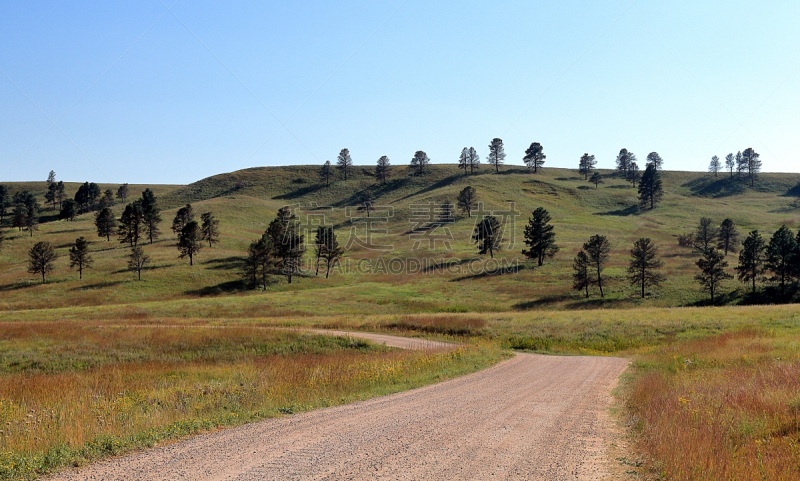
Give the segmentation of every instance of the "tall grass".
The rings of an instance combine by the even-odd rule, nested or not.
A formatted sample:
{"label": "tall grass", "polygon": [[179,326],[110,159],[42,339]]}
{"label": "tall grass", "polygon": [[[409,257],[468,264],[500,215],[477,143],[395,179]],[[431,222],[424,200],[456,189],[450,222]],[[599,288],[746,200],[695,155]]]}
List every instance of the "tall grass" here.
{"label": "tall grass", "polygon": [[676,480],[718,479],[735,480],[800,480],[800,359],[796,334],[782,335],[751,329],[660,347],[640,357],[628,387],[625,402],[636,432],[638,449],[652,460],[650,469],[665,479]]}
{"label": "tall grass", "polygon": [[375,346],[359,340],[308,335],[247,327],[216,329],[187,326],[182,328],[85,326],[56,323],[5,324],[0,327],[0,338],[4,346],[0,380],[0,479],[24,479],[56,469],[218,427],[327,406],[401,390],[485,366],[498,358],[498,349],[467,347],[448,352],[406,352]]}

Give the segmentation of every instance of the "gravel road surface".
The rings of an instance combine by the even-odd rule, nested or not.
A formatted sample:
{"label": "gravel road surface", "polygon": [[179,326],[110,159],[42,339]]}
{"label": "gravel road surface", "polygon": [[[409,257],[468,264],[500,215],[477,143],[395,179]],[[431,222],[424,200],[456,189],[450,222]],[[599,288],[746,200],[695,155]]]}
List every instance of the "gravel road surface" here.
{"label": "gravel road surface", "polygon": [[273,419],[203,435],[147,451],[60,473],[51,480],[406,480],[503,479],[536,480],[596,480],[610,475],[606,452],[611,431],[608,416],[611,390],[627,364],[627,359],[596,357],[573,357],[518,354],[513,358],[476,373],[419,389],[351,404]]}

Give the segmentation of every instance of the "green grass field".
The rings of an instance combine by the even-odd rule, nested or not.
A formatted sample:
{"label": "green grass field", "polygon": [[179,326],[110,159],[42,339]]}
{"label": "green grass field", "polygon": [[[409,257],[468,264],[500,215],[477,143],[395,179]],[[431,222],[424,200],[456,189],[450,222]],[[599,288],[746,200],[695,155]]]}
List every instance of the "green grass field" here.
{"label": "green grass field", "polygon": [[[768,236],[783,224],[795,229],[800,212],[786,195],[800,180],[800,176],[789,174],[763,174],[754,190],[721,176],[717,181],[706,173],[664,172],[665,197],[655,211],[636,212],[636,190],[607,172],[598,189],[567,169],[549,169],[534,175],[520,168],[507,167],[498,175],[486,169],[479,175],[463,177],[453,165],[435,165],[427,176],[409,177],[403,168],[397,168],[386,186],[377,185],[367,168],[359,168],[349,181],[336,180],[328,188],[318,183],[315,167],[294,167],[251,169],[212,177],[187,186],[152,186],[164,208],[161,239],[143,248],[153,259],[138,283],[125,266],[129,249],[114,239],[109,242],[96,236],[92,214],[83,214],[73,222],[50,220],[56,212],[44,210],[42,227],[33,236],[10,229],[0,255],[1,310],[119,304],[232,296],[265,298],[274,311],[344,314],[439,312],[498,312],[537,309],[581,309],[602,307],[685,306],[705,301],[706,295],[693,280],[698,252],[677,245],[677,235],[691,231],[702,215],[718,223],[728,216],[735,221],[742,236],[755,227]],[[264,297],[241,284],[241,260],[250,241],[259,237],[280,207],[287,204],[331,206],[325,221],[333,225],[341,244],[347,243],[353,227],[363,239],[365,226],[351,224],[346,207],[357,206],[359,193],[367,189],[374,191],[376,205],[392,207],[395,213],[386,224],[375,226],[388,232],[374,235],[374,244],[392,245],[391,251],[368,250],[355,244],[346,251],[342,266],[329,277],[301,276],[291,285],[279,279]],[[441,202],[445,197],[454,202],[458,191],[469,184],[475,187],[486,210],[505,210],[512,201],[518,214],[513,226],[508,221],[507,249],[498,253],[498,264],[488,264],[498,275],[482,275],[483,269],[469,269],[484,262],[469,239],[476,219],[459,214],[450,228],[450,251],[439,241],[431,250],[424,244],[416,250],[409,234],[416,226],[410,206]],[[610,278],[605,300],[595,293],[588,300],[571,290],[571,261],[583,242],[596,232],[608,236],[613,248],[606,273]],[[168,229],[178,207],[191,201],[196,214],[212,210],[221,222],[221,242],[198,253],[195,267],[177,258],[176,236]],[[667,281],[642,302],[624,278],[631,244],[642,235],[654,238],[666,263]],[[534,208],[542,206],[551,213],[561,251],[541,268],[523,259],[523,227]],[[39,239],[53,243],[61,257],[46,286],[26,271],[26,251]],[[95,263],[82,280],[68,268],[67,250],[78,236],[89,238]],[[745,288],[733,280],[723,287],[722,303],[735,303]],[[419,272],[412,275],[393,271],[392,259],[410,259]],[[26,188],[42,195],[44,183],[10,184],[11,190]],[[518,272],[506,273],[496,267],[518,265]],[[731,268],[737,263],[736,255],[728,255]],[[132,197],[145,186],[131,186]],[[118,216],[123,205],[113,207]],[[309,251],[305,261],[314,262]]]}
{"label": "green grass field", "polygon": [[[96,237],[92,214],[81,215],[74,222],[58,221],[54,211],[45,209],[35,235],[8,228],[0,256],[0,415],[8,427],[0,435],[0,476],[19,479],[201,431],[275,415],[397,391],[480,368],[501,359],[503,350],[516,349],[564,355],[618,355],[633,359],[618,394],[621,412],[648,473],[666,479],[692,479],[707,471],[722,479],[798,479],[797,409],[800,387],[788,380],[797,373],[800,319],[796,304],[747,306],[746,287],[733,280],[724,283],[718,307],[705,307],[707,296],[694,281],[698,252],[678,245],[677,235],[690,232],[702,217],[734,219],[742,238],[753,228],[768,236],[783,224],[796,231],[800,210],[792,206],[800,174],[763,174],[753,189],[736,180],[699,173],[664,172],[665,199],[654,211],[638,212],[635,190],[607,170],[598,189],[568,169],[546,169],[538,175],[518,167],[506,167],[498,174],[485,167],[479,175],[465,177],[452,165],[433,165],[428,176],[408,176],[405,167],[396,167],[386,186],[377,185],[370,168],[357,167],[348,181],[334,180],[328,188],[317,182],[317,167],[260,168],[219,175],[185,186],[130,186],[132,198],[148,187],[154,190],[163,209],[162,237],[143,248],[153,258],[139,280],[126,267],[128,246]],[[393,245],[391,251],[352,246],[331,276],[297,275],[291,285],[278,275],[266,291],[248,289],[242,281],[242,259],[250,242],[259,238],[282,205],[322,206],[342,245],[362,226],[346,216],[365,190],[373,191],[376,206],[394,209],[374,243]],[[467,269],[487,261],[470,241],[475,219],[458,214],[451,228],[450,248],[414,248],[415,209],[451,200],[468,184],[476,188],[486,210],[507,210],[511,201],[519,215],[505,237],[507,246],[490,266],[519,266],[489,274]],[[458,358],[396,352],[365,345],[348,345],[311,336],[267,334],[259,328],[277,326],[343,328],[454,340],[468,346]],[[571,290],[571,260],[590,235],[606,234],[612,245],[605,299],[594,291],[589,299]],[[168,229],[178,208],[191,201],[196,215],[211,210],[220,221],[221,242],[198,253],[193,266],[178,257],[175,235]],[[625,277],[630,247],[640,237],[651,237],[659,247],[668,280],[642,300]],[[552,216],[560,252],[541,268],[521,257],[523,225],[536,207],[545,207]],[[27,250],[41,239],[53,243],[61,257],[46,284],[26,270]],[[79,235],[90,239],[94,264],[81,278],[68,267],[67,250]],[[324,390],[308,380],[316,364],[330,366],[330,382]],[[36,193],[43,205],[44,182],[8,184],[12,193],[25,188]],[[274,392],[256,372],[267,360],[278,367],[270,374]],[[64,390],[65,383],[96,387],[102,378],[111,383],[102,389]],[[205,399],[197,389],[214,384],[216,397]],[[395,259],[416,267],[413,273],[391,267]],[[396,376],[369,376],[394,364]],[[125,422],[136,424],[135,434],[121,435]],[[99,400],[95,411],[75,407],[91,405],[92,396]],[[157,325],[186,333],[178,338]],[[304,388],[287,397],[286,390],[302,384]],[[86,430],[69,430],[77,418]],[[28,414],[41,424],[32,432]],[[67,195],[74,194],[78,184],[68,184]],[[730,273],[738,258],[730,254]],[[43,389],[25,391],[34,382]],[[334,380],[336,369],[348,374]],[[118,217],[124,206],[113,206]]]}

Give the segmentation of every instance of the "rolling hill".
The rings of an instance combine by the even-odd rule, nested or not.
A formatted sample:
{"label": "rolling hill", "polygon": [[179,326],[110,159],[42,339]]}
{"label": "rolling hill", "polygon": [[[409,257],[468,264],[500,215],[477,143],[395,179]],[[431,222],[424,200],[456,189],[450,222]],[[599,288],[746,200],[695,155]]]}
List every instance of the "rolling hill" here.
{"label": "rolling hill", "polygon": [[[608,307],[675,306],[702,304],[707,297],[693,280],[698,252],[677,244],[677,235],[691,231],[703,215],[718,223],[729,216],[736,224],[742,237],[752,228],[770,236],[782,223],[796,230],[800,210],[792,206],[800,174],[762,174],[753,189],[732,178],[701,173],[664,171],[664,199],[655,210],[639,212],[634,187],[602,169],[604,183],[596,188],[572,170],[548,168],[536,175],[520,167],[503,167],[498,174],[484,166],[479,174],[465,177],[454,165],[436,164],[423,176],[410,176],[405,167],[394,167],[388,183],[379,186],[370,167],[356,166],[346,182],[339,177],[327,187],[318,180],[317,166],[263,167],[218,175],[184,186],[131,186],[132,197],[147,187],[152,187],[163,210],[162,236],[152,245],[142,246],[152,259],[140,282],[125,268],[129,248],[112,238],[111,243],[96,236],[91,212],[71,222],[58,220],[55,212],[44,208],[40,228],[32,235],[9,228],[0,255],[1,310],[174,301],[187,308],[192,305],[251,306],[258,314],[313,313],[456,312]],[[250,242],[259,237],[283,205],[299,206],[311,223],[325,215],[325,222],[334,226],[341,245],[356,234],[341,266],[327,278],[310,271],[289,284],[279,276],[266,292],[248,290],[241,281],[242,259]],[[487,264],[470,239],[476,219],[458,212],[449,229],[421,236],[433,211],[445,198],[454,203],[459,190],[473,185],[485,211],[509,211],[511,201],[517,216],[508,216],[505,249],[497,254],[497,262]],[[606,274],[611,278],[605,300],[596,293],[587,300],[571,290],[572,259],[590,234],[606,234],[613,246]],[[221,220],[221,242],[198,253],[194,267],[177,257],[176,240],[169,227],[178,207],[191,202],[196,214],[211,211]],[[631,244],[640,237],[650,237],[659,244],[668,280],[642,301],[624,278]],[[552,216],[560,252],[541,268],[521,256],[523,226],[536,207],[545,207]],[[27,250],[40,239],[53,243],[61,257],[47,283],[26,272]],[[78,236],[89,238],[95,263],[81,281],[68,267],[67,250]],[[366,214],[355,210],[366,190],[373,194],[377,219],[391,212],[384,222],[373,224],[373,244],[392,245],[392,250],[377,250],[358,243],[366,238],[366,225],[356,219]],[[35,193],[43,204],[44,182],[7,183],[12,193],[25,188]],[[723,303],[736,303],[741,284],[730,280],[724,287]],[[73,195],[79,184],[68,184],[67,195]],[[729,255],[730,271],[737,262],[736,255]],[[439,235],[431,250],[427,244]],[[117,217],[124,206],[115,205]]]}

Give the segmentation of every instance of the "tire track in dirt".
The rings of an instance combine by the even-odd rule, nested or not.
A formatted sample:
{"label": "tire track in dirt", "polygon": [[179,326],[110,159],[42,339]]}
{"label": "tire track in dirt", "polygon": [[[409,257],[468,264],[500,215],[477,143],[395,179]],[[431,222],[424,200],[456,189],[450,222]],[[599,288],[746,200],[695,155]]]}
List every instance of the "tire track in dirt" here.
{"label": "tire track in dirt", "polygon": [[[205,435],[57,475],[51,480],[256,480],[457,479],[596,480],[609,475],[606,452],[610,436],[610,391],[629,362],[625,359],[600,357],[572,357],[521,354],[487,369],[460,378],[385,397],[254,423]],[[381,343],[382,338],[407,348],[420,339],[341,331],[334,334],[364,338]]]}

